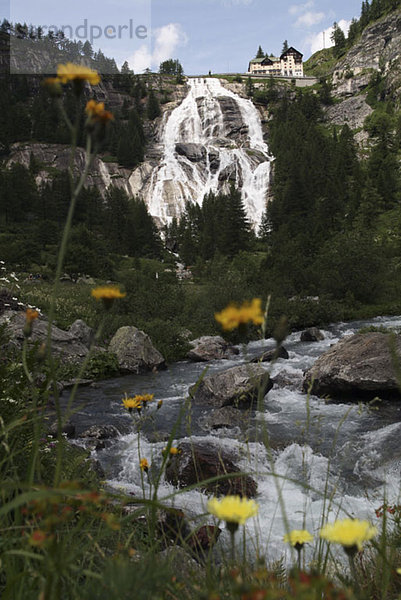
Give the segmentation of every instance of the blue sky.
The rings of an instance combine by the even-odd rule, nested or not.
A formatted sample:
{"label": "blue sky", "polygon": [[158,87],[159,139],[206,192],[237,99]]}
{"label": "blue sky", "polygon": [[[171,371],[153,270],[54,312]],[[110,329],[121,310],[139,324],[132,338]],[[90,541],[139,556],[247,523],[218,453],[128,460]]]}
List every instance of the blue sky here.
{"label": "blue sky", "polygon": [[[361,0],[339,0],[335,2],[327,0],[283,0],[279,2],[271,0],[117,0],[100,2],[96,0],[71,0],[67,3],[58,3],[53,0],[14,0],[7,2],[0,0],[1,16],[30,23],[45,25],[71,25],[74,31],[87,20],[88,33],[81,26],[80,35],[90,34],[90,25],[94,26],[94,36],[93,45],[96,49],[100,47],[106,55],[115,57],[120,66],[126,58],[137,73],[149,66],[156,71],[161,61],[171,57],[180,59],[186,74],[199,74],[211,72],[245,72],[260,43],[265,52],[279,54],[284,40],[302,52],[305,59],[322,46],[324,30],[326,45],[330,45],[330,28],[335,20],[346,30],[352,17],[359,17]],[[142,28],[136,36],[137,26],[147,27],[146,39]],[[133,34],[128,33],[128,23]],[[120,37],[116,33],[121,26]]]}

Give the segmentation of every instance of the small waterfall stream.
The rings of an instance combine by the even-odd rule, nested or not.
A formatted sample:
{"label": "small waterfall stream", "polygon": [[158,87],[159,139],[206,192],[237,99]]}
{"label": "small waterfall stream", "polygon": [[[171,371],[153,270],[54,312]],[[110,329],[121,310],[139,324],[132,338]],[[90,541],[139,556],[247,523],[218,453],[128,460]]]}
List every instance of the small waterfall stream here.
{"label": "small waterfall stream", "polygon": [[[401,432],[401,402],[384,401],[372,411],[367,404],[350,404],[339,401],[327,403],[324,399],[311,396],[308,404],[306,394],[302,392],[303,372],[312,366],[316,358],[341,338],[369,324],[401,327],[401,317],[380,317],[371,321],[334,324],[324,332],[325,340],[308,344],[300,341],[300,332],[291,334],[284,344],[289,353],[289,360],[280,359],[273,365],[262,363],[277,383],[265,398],[262,412],[252,411],[244,420],[244,427],[234,427],[211,430],[203,422],[211,407],[197,405],[184,420],[181,429],[176,434],[175,445],[188,438],[230,453],[239,467],[254,477],[258,484],[259,516],[247,522],[248,537],[252,544],[257,542],[271,560],[286,551],[282,538],[285,531],[285,520],[280,509],[280,493],[283,499],[289,527],[296,529],[308,528],[314,534],[319,529],[322,512],[327,511],[329,520],[345,515],[344,510],[356,517],[376,522],[375,509],[381,505],[385,496],[388,503],[400,503],[401,453],[398,445]],[[141,477],[138,458],[138,434],[121,402],[124,394],[154,393],[156,400],[163,399],[163,406],[156,414],[152,431],[168,434],[173,428],[188,392],[188,387],[195,383],[205,368],[204,363],[179,362],[173,365],[166,371],[138,376],[129,376],[102,382],[97,389],[81,388],[76,402],[80,407],[74,418],[78,435],[93,424],[115,424],[123,434],[103,449],[93,453],[101,462],[111,485],[138,496],[142,496]],[[163,479],[159,495],[183,510],[190,516],[203,515],[206,510],[207,495],[195,490],[171,497],[177,490]],[[236,356],[229,360],[212,361],[208,365],[208,374],[240,364],[274,346],[274,339],[252,342]],[[166,442],[145,430],[139,434],[141,453],[156,469],[160,466]],[[265,427],[268,432],[273,453],[270,460],[261,439],[261,432]],[[287,479],[273,479],[271,470]],[[326,493],[333,495],[329,504],[324,499]]]}
{"label": "small waterfall stream", "polygon": [[144,198],[151,215],[166,223],[181,215],[187,201],[201,204],[204,197],[209,192],[228,191],[231,182],[241,189],[243,202],[249,220],[255,227],[259,224],[265,207],[270,173],[270,159],[267,145],[264,141],[260,116],[252,102],[237,95],[222,86],[221,82],[214,78],[189,79],[190,90],[183,102],[166,118],[163,128],[163,144],[164,152],[160,165],[154,169]]}

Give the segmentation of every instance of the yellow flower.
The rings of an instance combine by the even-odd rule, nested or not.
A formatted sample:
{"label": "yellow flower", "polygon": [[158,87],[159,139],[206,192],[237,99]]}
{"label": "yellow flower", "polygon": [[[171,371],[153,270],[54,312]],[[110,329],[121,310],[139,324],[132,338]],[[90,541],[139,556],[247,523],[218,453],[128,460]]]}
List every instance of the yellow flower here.
{"label": "yellow flower", "polygon": [[250,500],[244,497],[236,496],[226,496],[220,500],[216,498],[213,498],[208,502],[207,507],[208,512],[225,521],[228,523],[244,524],[248,518],[256,515],[258,511],[258,505],[254,500]]}
{"label": "yellow flower", "polygon": [[77,65],[70,62],[64,64],[59,64],[57,71],[57,76],[61,83],[65,84],[71,81],[82,81],[80,82],[88,81],[92,85],[97,85],[100,81],[100,75],[95,71],[87,67],[82,65]]}
{"label": "yellow flower", "polygon": [[96,300],[112,300],[120,298],[125,298],[126,294],[121,292],[116,286],[103,286],[92,289],[91,294]]}
{"label": "yellow flower", "polygon": [[338,520],[331,524],[326,524],[320,531],[320,537],[330,542],[341,544],[344,548],[350,548],[356,546],[360,551],[362,548],[363,542],[368,541],[377,535],[377,528],[371,525],[368,521],[364,521],[356,519],[344,519],[342,520]]}
{"label": "yellow flower", "polygon": [[146,403],[152,401],[154,398],[154,394],[143,394],[145,395],[140,395],[134,396],[139,399],[144,403]]}
{"label": "yellow flower", "polygon": [[99,122],[105,125],[109,121],[114,119],[113,114],[109,111],[105,110],[104,103],[102,102],[98,103],[92,99],[87,102],[85,110],[89,118],[94,122]]}
{"label": "yellow flower", "polygon": [[147,472],[149,468],[149,466],[148,462],[146,458],[142,458],[140,461],[140,466],[141,470]]}
{"label": "yellow flower", "polygon": [[140,410],[142,408],[142,404],[140,400],[139,401],[137,397],[132,398],[126,397],[122,399],[122,400],[124,407],[129,410],[136,409]]}
{"label": "yellow flower", "polygon": [[244,324],[251,322],[255,325],[261,325],[264,321],[264,317],[261,306],[261,298],[255,298],[250,302],[244,302],[241,306],[237,306],[232,303],[219,313],[215,313],[215,318],[217,322],[219,322],[224,330],[230,331]]}
{"label": "yellow flower", "polygon": [[304,544],[313,540],[313,536],[306,530],[293,530],[284,536],[284,542],[289,543],[296,548],[301,548]]}
{"label": "yellow flower", "polygon": [[106,309],[109,309],[112,305],[115,299],[123,298],[127,295],[121,292],[116,286],[103,286],[92,289],[91,294],[96,300],[102,300],[104,305]]}

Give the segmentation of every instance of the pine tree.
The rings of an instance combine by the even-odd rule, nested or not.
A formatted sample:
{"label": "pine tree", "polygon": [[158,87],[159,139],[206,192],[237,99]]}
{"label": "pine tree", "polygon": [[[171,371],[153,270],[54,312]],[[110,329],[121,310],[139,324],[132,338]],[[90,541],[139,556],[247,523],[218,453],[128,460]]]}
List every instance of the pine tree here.
{"label": "pine tree", "polygon": [[152,88],[149,93],[148,101],[147,105],[147,109],[148,119],[153,120],[161,115],[161,111],[159,102]]}
{"label": "pine tree", "polygon": [[258,59],[266,57],[265,56],[265,54],[261,46],[259,44],[259,47],[257,51],[257,53],[255,57],[256,58]]}
{"label": "pine tree", "polygon": [[288,41],[286,40],[284,40],[281,54],[283,54],[288,51],[289,47],[288,45]]}

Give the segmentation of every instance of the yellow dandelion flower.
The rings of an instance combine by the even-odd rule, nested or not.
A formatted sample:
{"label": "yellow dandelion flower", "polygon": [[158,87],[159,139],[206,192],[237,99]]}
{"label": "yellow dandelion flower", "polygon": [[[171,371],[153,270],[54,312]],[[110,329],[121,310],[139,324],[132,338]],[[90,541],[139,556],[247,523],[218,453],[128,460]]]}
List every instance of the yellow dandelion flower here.
{"label": "yellow dandelion flower", "polygon": [[78,81],[82,82],[87,81],[92,85],[97,85],[100,81],[100,75],[95,71],[85,66],[74,64],[70,62],[64,64],[59,64],[57,71],[57,76],[61,83],[64,84],[68,83],[70,81]]}
{"label": "yellow dandelion flower", "polygon": [[125,298],[126,294],[121,292],[116,286],[103,286],[92,289],[91,294],[96,300],[112,300],[121,298]]}
{"label": "yellow dandelion flower", "polygon": [[87,102],[85,110],[89,118],[94,122],[99,122],[105,125],[109,121],[114,119],[113,114],[109,111],[105,110],[105,107],[103,102],[98,103],[92,99]]}
{"label": "yellow dandelion flower", "polygon": [[229,523],[244,524],[247,519],[256,515],[258,511],[258,504],[253,500],[238,496],[226,496],[220,500],[217,498],[213,498],[208,502],[207,507],[208,512],[216,516],[216,517]]}
{"label": "yellow dandelion flower", "polygon": [[232,303],[220,312],[215,314],[216,321],[220,323],[222,327],[225,331],[231,331],[241,325],[251,322],[255,325],[261,325],[264,321],[264,317],[261,305],[261,298],[254,298],[252,301],[244,302],[240,307]]}
{"label": "yellow dandelion flower", "polygon": [[138,399],[144,403],[151,402],[154,398],[154,394],[146,394],[142,395],[138,395],[134,397]]}
{"label": "yellow dandelion flower", "polygon": [[105,308],[108,309],[111,307],[115,299],[125,298],[126,294],[121,292],[116,286],[101,286],[96,288],[92,289],[91,294],[97,301],[102,300]]}
{"label": "yellow dandelion flower", "polygon": [[345,548],[357,547],[361,551],[363,543],[370,540],[377,535],[377,528],[373,526],[367,521],[355,519],[344,519],[342,520],[338,520],[331,524],[326,524],[320,531],[320,537],[330,542],[341,544]]}
{"label": "yellow dandelion flower", "polygon": [[142,404],[140,400],[137,399],[137,397],[132,398],[126,397],[122,399],[122,400],[124,407],[128,410],[136,409],[139,410],[142,408]]}
{"label": "yellow dandelion flower", "polygon": [[146,458],[142,458],[140,461],[140,469],[143,471],[147,472],[149,468],[149,464]]}
{"label": "yellow dandelion flower", "polygon": [[313,540],[313,536],[306,530],[293,530],[284,536],[283,541],[290,544],[297,549],[301,549],[305,543],[307,543]]}

